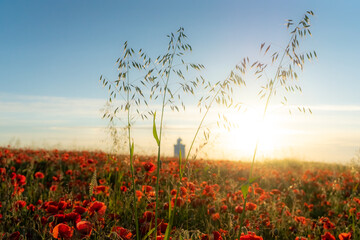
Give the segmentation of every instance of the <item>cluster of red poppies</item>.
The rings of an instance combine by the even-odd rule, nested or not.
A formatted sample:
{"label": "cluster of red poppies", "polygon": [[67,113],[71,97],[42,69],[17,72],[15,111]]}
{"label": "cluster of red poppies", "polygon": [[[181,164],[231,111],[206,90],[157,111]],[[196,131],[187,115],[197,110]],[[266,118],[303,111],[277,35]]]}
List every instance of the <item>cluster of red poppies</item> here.
{"label": "cluster of red poppies", "polygon": [[[285,239],[308,240],[316,239],[333,240],[355,239],[360,236],[360,194],[359,190],[360,175],[356,170],[343,166],[319,164],[284,166],[277,164],[268,165],[260,163],[254,171],[255,176],[260,176],[250,185],[246,205],[241,187],[246,183],[250,165],[246,163],[223,161],[211,161],[197,160],[184,163],[181,167],[184,171],[180,174],[179,160],[170,158],[163,159],[160,173],[159,206],[156,206],[156,163],[152,157],[136,156],[134,163],[135,176],[131,175],[128,156],[113,156],[100,152],[72,152],[0,148],[0,239],[115,239],[136,239],[135,221],[138,221],[140,238],[147,236],[152,239],[156,231],[158,239],[163,239],[169,224],[169,212],[176,211],[170,235],[174,239],[222,239],[256,240],[267,239]],[[245,212],[243,228],[240,235],[240,217]],[[158,212],[157,227],[155,227],[155,208]],[[137,207],[138,217],[134,216],[133,206]],[[132,194],[135,186],[135,202]]]}

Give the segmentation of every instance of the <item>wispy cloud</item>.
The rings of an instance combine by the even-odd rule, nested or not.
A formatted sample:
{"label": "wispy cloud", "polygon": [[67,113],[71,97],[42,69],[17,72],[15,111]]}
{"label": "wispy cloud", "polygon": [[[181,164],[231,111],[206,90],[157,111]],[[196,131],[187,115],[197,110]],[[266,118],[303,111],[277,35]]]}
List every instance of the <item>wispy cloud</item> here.
{"label": "wispy cloud", "polygon": [[0,111],[4,113],[20,113],[24,114],[26,113],[59,116],[59,115],[64,116],[75,115],[79,116],[100,115],[100,110],[104,105],[105,101],[100,99],[71,98],[56,97],[46,96],[33,96],[11,95],[6,95],[2,94],[0,97]]}
{"label": "wispy cloud", "polygon": [[[360,111],[360,105],[312,105],[308,106],[305,106],[306,109],[309,108],[313,111],[318,111],[337,112],[356,112]],[[292,109],[296,109],[299,107],[297,106],[291,106]]]}

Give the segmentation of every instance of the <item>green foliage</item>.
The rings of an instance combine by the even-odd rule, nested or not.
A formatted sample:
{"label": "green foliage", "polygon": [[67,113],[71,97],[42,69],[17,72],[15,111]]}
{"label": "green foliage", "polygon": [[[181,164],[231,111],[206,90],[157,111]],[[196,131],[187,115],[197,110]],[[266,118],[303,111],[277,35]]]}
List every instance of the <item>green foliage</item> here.
{"label": "green foliage", "polygon": [[154,139],[155,139],[158,146],[160,145],[160,141],[158,137],[156,126],[155,120],[156,118],[156,112],[154,113],[153,122],[153,133]]}

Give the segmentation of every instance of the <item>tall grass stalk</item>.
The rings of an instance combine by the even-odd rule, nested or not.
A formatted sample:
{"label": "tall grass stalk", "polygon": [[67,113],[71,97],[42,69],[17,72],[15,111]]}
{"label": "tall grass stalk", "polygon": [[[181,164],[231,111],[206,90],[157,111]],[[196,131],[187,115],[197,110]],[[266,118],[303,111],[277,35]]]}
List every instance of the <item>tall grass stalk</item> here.
{"label": "tall grass stalk", "polygon": [[[181,70],[182,69],[174,69],[178,66],[185,66],[188,72],[189,67],[195,70],[200,70],[204,68],[202,64],[185,63],[181,57],[184,55],[185,51],[192,50],[190,45],[182,42],[187,36],[183,33],[184,29],[181,27],[177,32],[177,38],[173,33],[168,36],[170,39],[168,47],[168,53],[161,57],[158,57],[157,60],[160,59],[158,63],[163,65],[166,68],[158,70],[155,65],[154,69],[157,71],[158,76],[162,79],[164,85],[160,90],[161,97],[162,101],[161,106],[161,113],[159,129],[159,136],[157,133],[155,119],[156,121],[156,112],[154,113],[153,130],[153,134],[156,141],[158,150],[157,159],[156,182],[155,201],[155,239],[157,236],[158,217],[159,199],[159,190],[160,186],[159,183],[162,164],[161,163],[161,148],[163,129],[165,108],[168,103],[171,103],[170,109],[179,111],[173,100],[176,93],[181,89],[182,89],[184,93],[189,93],[194,94],[193,90],[200,82],[197,77],[195,81],[191,81],[191,85],[187,84],[186,80]],[[182,87],[173,92],[169,87],[172,71],[179,79],[185,82],[178,82]],[[179,57],[182,63],[173,65],[175,57]],[[161,82],[156,82],[151,89],[155,88],[156,90],[160,83]],[[178,94],[179,100],[181,99],[180,93]],[[184,110],[186,106],[182,103]],[[165,79],[161,78],[165,75]]]}
{"label": "tall grass stalk", "polygon": [[[160,123],[159,134],[159,140],[157,141],[158,145],[157,162],[157,167],[156,178],[157,176],[156,183],[156,192],[155,217],[155,240],[157,237],[158,216],[159,194],[159,183],[161,164],[161,158],[160,160],[161,152],[161,148],[162,132],[163,128],[164,112],[166,100],[166,95],[171,72],[174,55],[177,47],[178,41],[177,42],[175,46],[174,51],[173,53],[172,53],[168,68],[167,76],[164,88],[161,113]],[[154,118],[155,120],[155,116],[154,114]]]}
{"label": "tall grass stalk", "polygon": [[[130,156],[130,165],[132,177],[134,201],[134,207],[136,207],[136,196],[135,183],[134,162],[133,156],[134,150],[134,142],[131,138],[131,129],[134,118],[132,118],[130,108],[133,102],[137,107],[136,112],[143,120],[152,114],[154,118],[153,123],[153,132],[157,142],[158,153],[157,160],[156,180],[155,237],[157,237],[157,233],[156,228],[158,224],[159,185],[161,166],[161,144],[165,114],[165,107],[169,104],[172,111],[179,109],[174,100],[175,93],[181,100],[179,89],[186,93],[190,93],[194,94],[194,87],[200,86],[201,82],[198,77],[189,84],[182,72],[182,69],[178,66],[185,66],[187,71],[189,69],[200,70],[204,68],[201,64],[187,63],[181,58],[186,51],[192,51],[191,45],[182,42],[186,36],[183,32],[183,27],[177,31],[177,37],[172,33],[168,36],[170,39],[167,53],[158,57],[154,63],[140,48],[138,54],[141,61],[135,61],[131,59],[135,53],[133,49],[127,47],[127,41],[124,45],[124,56],[117,60],[120,72],[116,81],[110,81],[100,78],[104,86],[108,85],[110,94],[109,97],[109,102],[120,96],[125,103],[118,107],[112,112],[105,112],[103,117],[109,118],[111,123],[115,119],[120,119],[117,115],[119,111],[125,111],[127,116],[126,125]],[[155,101],[157,98],[161,99],[161,112],[159,132],[159,138],[157,135],[155,120],[157,114],[151,110],[140,112],[139,106],[142,102],[148,107],[148,99]],[[178,78],[180,87],[174,91],[169,88],[169,84],[171,76],[171,71]],[[140,72],[145,71],[145,75],[130,81],[129,77],[130,69],[134,69]],[[134,210],[137,232],[137,238],[139,237],[137,209]],[[182,60],[180,64],[173,63],[175,58]],[[141,90],[144,86],[147,88],[145,94]],[[181,104],[185,111],[185,106],[182,101]],[[158,64],[162,65],[161,68],[157,68]],[[155,66],[150,68],[150,64]],[[123,93],[127,97],[122,97]],[[147,93],[149,96],[144,97]],[[136,81],[140,82],[138,85]]]}
{"label": "tall grass stalk", "polygon": [[[132,59],[133,55],[135,52],[132,48],[128,48],[126,41],[124,44],[124,53],[123,57],[117,60],[119,73],[117,81],[109,81],[104,78],[100,77],[100,81],[102,81],[104,87],[107,85],[110,93],[108,102],[111,103],[113,99],[121,96],[124,103],[111,112],[106,111],[103,117],[109,118],[111,123],[115,119],[120,119],[117,114],[122,110],[126,112],[126,123],[125,128],[127,131],[127,136],[129,155],[131,178],[133,201],[133,206],[134,218],[136,229],[136,236],[137,240],[140,240],[139,221],[137,207],[137,203],[135,179],[136,178],[134,168],[134,142],[132,139],[132,124],[131,107],[133,100],[138,106],[141,102],[148,103],[143,99],[144,95],[139,87],[134,82],[130,82],[130,69],[134,68],[140,71],[145,69],[149,64],[149,60],[144,63],[140,63]],[[121,187],[118,184],[118,174],[116,174],[114,188],[117,189]],[[117,205],[116,200],[118,191],[114,191],[115,203],[115,211]],[[143,53],[140,58],[144,61],[148,58]],[[137,108],[136,112],[140,113]],[[125,98],[122,94],[126,94]],[[140,114],[142,118],[144,116]],[[141,53],[140,49],[139,53]]]}
{"label": "tall grass stalk", "polygon": [[135,184],[134,161],[133,157],[134,149],[134,144],[131,140],[131,132],[130,111],[130,91],[129,70],[129,61],[127,61],[127,69],[126,73],[127,81],[127,88],[126,92],[127,102],[126,106],[127,112],[127,123],[128,137],[128,141],[129,149],[131,174],[132,186],[134,210],[136,231],[136,236],[137,240],[141,239],[140,238],[139,229],[139,225],[137,209],[136,184],[135,186]]}
{"label": "tall grass stalk", "polygon": [[[289,57],[292,64],[295,66],[297,65],[302,71],[304,63],[304,54],[300,55],[300,58],[295,51],[299,44],[297,38],[298,36],[302,37],[306,36],[306,31],[311,35],[309,28],[310,24],[308,16],[305,14],[304,18],[300,21],[291,33],[290,39],[283,53],[277,68],[276,69],[273,79],[270,79],[267,85],[267,91],[268,91],[264,108],[262,115],[260,125],[261,123],[260,129],[264,124],[266,116],[271,99],[275,92],[276,88],[279,83],[284,87],[287,92],[289,88],[290,89],[285,81],[287,79],[281,79],[284,75],[279,73],[283,68],[283,63],[285,56]],[[253,170],[256,157],[258,150],[260,139],[260,134],[259,132],[256,142],[253,153],[249,175],[247,181],[241,189],[244,197],[243,210],[240,218],[239,231],[238,239],[240,239],[242,231],[242,227],[245,216],[246,211],[246,207],[248,192],[250,186],[255,179],[253,179]],[[291,65],[290,64],[288,72],[285,72],[285,78],[289,75],[289,76],[297,78],[297,74],[291,69]],[[287,28],[292,24],[292,20],[288,20]],[[310,60],[313,58],[311,54],[307,54],[307,58]],[[307,11],[307,14],[313,16],[313,11]],[[305,109],[298,109],[305,113]],[[276,52],[273,56],[279,55]],[[289,52],[291,49],[293,56]],[[269,46],[265,53],[271,47]],[[299,86],[295,85],[298,90]],[[314,52],[315,58],[317,54]],[[273,63],[276,59],[273,58]],[[283,98],[287,101],[286,97]],[[262,45],[261,48],[262,49],[264,45]],[[309,110],[311,114],[311,110],[309,109]]]}

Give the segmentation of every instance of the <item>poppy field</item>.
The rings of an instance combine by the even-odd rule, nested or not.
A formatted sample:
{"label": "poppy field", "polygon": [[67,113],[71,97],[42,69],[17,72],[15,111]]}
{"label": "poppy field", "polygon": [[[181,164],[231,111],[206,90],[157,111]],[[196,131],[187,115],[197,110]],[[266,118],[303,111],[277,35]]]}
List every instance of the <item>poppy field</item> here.
{"label": "poppy field", "polygon": [[[159,200],[157,226],[155,226],[156,157],[142,156],[134,156],[134,178],[132,178],[128,156],[114,156],[102,152],[39,150],[0,148],[0,239],[156,239],[164,239],[170,222],[172,227],[167,234],[172,239],[238,239],[245,240],[276,239],[294,239],[298,240],[313,239],[360,239],[360,196],[359,191],[360,175],[355,167],[331,164],[290,161],[262,162],[256,164],[254,170],[254,180],[250,183],[245,210],[242,186],[246,183],[251,163],[246,162],[193,160],[185,162],[175,158],[162,158],[159,182]],[[244,223],[240,233],[239,218],[244,213]],[[139,229],[139,236],[136,236],[136,222]],[[133,211],[135,206],[137,210],[138,220]],[[131,194],[134,189],[136,193],[136,198]]]}

